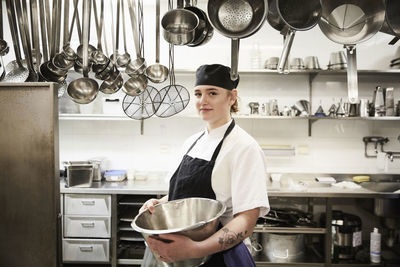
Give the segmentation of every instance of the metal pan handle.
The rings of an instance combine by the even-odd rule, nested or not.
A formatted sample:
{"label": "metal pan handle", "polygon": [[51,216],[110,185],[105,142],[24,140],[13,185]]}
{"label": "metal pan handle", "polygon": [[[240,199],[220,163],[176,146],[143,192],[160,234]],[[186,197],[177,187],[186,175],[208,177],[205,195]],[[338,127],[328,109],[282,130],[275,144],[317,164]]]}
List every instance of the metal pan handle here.
{"label": "metal pan handle", "polygon": [[237,80],[238,78],[238,65],[239,47],[239,39],[233,39],[232,37],[231,46],[231,79],[233,80]]}
{"label": "metal pan handle", "polygon": [[347,45],[345,46],[347,53],[347,66],[348,64],[347,73],[348,95],[349,103],[354,104],[358,102],[358,84],[357,69],[356,48],[355,46],[351,45]]}
{"label": "metal pan handle", "polygon": [[289,73],[289,69],[288,67],[285,71],[285,66],[287,63],[288,58],[290,53],[291,47],[294,39],[295,33],[295,31],[291,29],[289,29],[286,36],[285,35],[284,47],[280,58],[278,64],[278,72],[281,73],[285,73],[285,74]]}

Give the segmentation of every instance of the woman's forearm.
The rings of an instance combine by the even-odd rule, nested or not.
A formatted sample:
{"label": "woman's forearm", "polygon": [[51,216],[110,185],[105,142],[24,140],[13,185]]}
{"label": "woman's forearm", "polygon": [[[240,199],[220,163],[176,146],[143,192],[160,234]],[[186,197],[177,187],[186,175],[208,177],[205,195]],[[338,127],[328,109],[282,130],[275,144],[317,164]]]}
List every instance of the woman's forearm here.
{"label": "woman's forearm", "polygon": [[259,213],[259,208],[249,210],[238,214],[226,225],[210,237],[204,241],[198,242],[198,253],[197,257],[202,257],[206,255],[214,254],[221,251],[229,249],[241,242],[246,238],[251,235],[255,226]]}

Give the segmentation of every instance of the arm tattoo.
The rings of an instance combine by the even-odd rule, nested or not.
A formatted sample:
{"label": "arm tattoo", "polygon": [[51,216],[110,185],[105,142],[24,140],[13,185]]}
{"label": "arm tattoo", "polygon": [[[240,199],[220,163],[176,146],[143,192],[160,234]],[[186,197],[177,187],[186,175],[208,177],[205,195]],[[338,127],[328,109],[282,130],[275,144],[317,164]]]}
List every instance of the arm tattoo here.
{"label": "arm tattoo", "polygon": [[227,228],[222,228],[223,233],[221,237],[219,237],[219,243],[221,247],[222,250],[224,250],[232,247],[243,240],[245,237],[248,231],[246,229],[244,233],[242,232],[236,233],[232,231],[231,231]]}

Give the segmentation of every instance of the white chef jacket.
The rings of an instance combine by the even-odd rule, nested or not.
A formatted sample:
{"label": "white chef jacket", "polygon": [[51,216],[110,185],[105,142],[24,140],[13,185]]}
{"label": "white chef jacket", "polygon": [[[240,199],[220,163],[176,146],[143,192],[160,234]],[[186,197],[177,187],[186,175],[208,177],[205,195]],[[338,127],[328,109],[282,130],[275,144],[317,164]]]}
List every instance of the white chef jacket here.
{"label": "white chef jacket", "polygon": [[[268,213],[270,207],[267,194],[267,189],[266,185],[267,179],[265,160],[264,154],[257,142],[246,132],[236,124],[230,133],[225,139],[217,158],[212,172],[211,183],[217,199],[225,204],[227,208],[225,213],[220,218],[222,224],[225,225],[232,219],[235,214],[248,210],[256,208],[260,208],[259,216],[263,216]],[[215,150],[227,129],[232,121],[231,119],[229,122],[217,128],[209,132],[206,128],[205,133],[191,150],[188,155],[194,158],[198,158],[210,161]],[[182,154],[185,154],[190,147],[203,132],[190,136],[183,144]]]}

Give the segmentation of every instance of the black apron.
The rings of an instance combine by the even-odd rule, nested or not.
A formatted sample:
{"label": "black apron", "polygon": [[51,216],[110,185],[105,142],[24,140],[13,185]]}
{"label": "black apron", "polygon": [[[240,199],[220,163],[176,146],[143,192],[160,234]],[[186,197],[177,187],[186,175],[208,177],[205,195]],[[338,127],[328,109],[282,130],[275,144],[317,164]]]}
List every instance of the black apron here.
{"label": "black apron", "polygon": [[[223,142],[235,126],[235,122],[233,119],[222,139],[215,150],[210,161],[197,158],[193,158],[187,155],[196,144],[199,139],[204,135],[204,133],[193,143],[184,156],[178,168],[170,180],[169,195],[168,200],[180,199],[190,197],[201,197],[213,199],[217,199],[212,187],[211,181],[212,173],[216,159],[221,149]],[[206,263],[201,266],[206,267],[222,267],[227,266],[231,267],[240,266],[240,267],[255,266],[254,262],[246,246],[242,242],[231,249],[214,254],[211,257]]]}
{"label": "black apron", "polygon": [[[198,141],[204,134],[200,135],[191,146],[183,157],[182,161],[170,180],[168,201],[191,197],[201,197],[205,198],[216,199],[216,196],[212,188],[211,181],[212,173],[215,163],[215,161],[221,149],[223,142],[235,126],[234,120],[232,120],[222,139],[215,150],[210,161],[197,158],[192,158],[188,154]],[[226,266],[233,267],[242,267],[255,266],[254,262],[246,246],[242,242],[231,249],[214,254],[211,257],[202,267],[222,267]]]}

